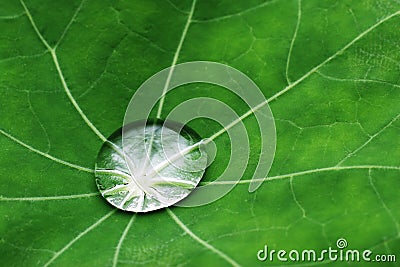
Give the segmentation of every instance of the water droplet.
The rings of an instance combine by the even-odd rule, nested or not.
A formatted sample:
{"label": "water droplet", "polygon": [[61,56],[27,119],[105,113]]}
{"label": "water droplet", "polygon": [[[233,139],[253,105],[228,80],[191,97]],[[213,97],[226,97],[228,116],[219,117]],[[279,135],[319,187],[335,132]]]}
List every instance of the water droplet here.
{"label": "water droplet", "polygon": [[97,186],[103,197],[114,206],[120,209],[135,212],[146,212],[159,209],[173,205],[190,194],[200,181],[207,166],[207,155],[198,134],[188,127],[171,122],[155,121],[151,122],[136,122],[115,131],[102,146],[97,158],[95,172]]}

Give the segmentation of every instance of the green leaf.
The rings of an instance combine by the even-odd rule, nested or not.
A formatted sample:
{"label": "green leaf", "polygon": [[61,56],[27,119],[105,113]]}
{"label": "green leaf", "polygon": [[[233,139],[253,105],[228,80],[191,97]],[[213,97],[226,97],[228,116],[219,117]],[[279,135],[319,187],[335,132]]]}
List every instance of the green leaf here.
{"label": "green leaf", "polygon": [[[355,1],[282,0],[260,1],[185,1],[171,0],[149,1],[5,1],[0,3],[0,115],[1,176],[0,193],[0,253],[3,266],[127,266],[154,265],[230,266],[280,265],[278,261],[262,263],[257,260],[257,252],[267,244],[272,249],[310,249],[321,250],[336,246],[336,239],[345,238],[350,249],[371,249],[374,254],[400,254],[399,174],[400,170],[400,64],[399,38],[400,2],[387,0]],[[246,73],[262,90],[274,114],[277,132],[277,151],[269,176],[256,192],[250,194],[247,189],[258,160],[260,144],[258,124],[252,115],[242,120],[248,130],[251,147],[251,158],[241,182],[225,197],[209,205],[193,208],[172,208],[138,215],[117,210],[101,197],[96,188],[94,170],[97,154],[108,136],[121,127],[126,106],[136,89],[151,75],[172,65],[193,60],[205,60],[225,63]],[[161,114],[162,119],[178,104],[194,97],[211,96],[227,104],[239,114],[245,114],[249,109],[238,97],[218,87],[204,84],[194,84],[180,87],[166,95]],[[208,183],[220,175],[229,161],[230,145],[228,136],[224,134],[215,139],[218,151],[214,162],[207,170],[201,183]],[[190,126],[204,138],[221,130],[221,126],[205,118],[191,121]],[[338,261],[330,265],[341,266],[346,263]],[[387,266],[376,262],[369,265]]]}

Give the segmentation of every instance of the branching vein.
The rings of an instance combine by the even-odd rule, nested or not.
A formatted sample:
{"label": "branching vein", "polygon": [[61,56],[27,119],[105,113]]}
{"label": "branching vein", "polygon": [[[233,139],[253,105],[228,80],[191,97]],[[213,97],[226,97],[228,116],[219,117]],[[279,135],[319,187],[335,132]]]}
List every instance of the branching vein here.
{"label": "branching vein", "polygon": [[191,7],[191,9],[189,13],[183,30],[176,50],[174,54],[174,55],[170,69],[164,86],[157,113],[157,118],[161,117],[162,110],[165,99],[165,95],[167,91],[175,66],[178,60],[181,49],[187,33],[190,25],[195,8],[196,4],[196,0],[193,0]]}
{"label": "branching vein", "polygon": [[12,15],[4,15],[0,16],[0,20],[11,20],[19,18],[25,15],[25,12],[23,12],[18,14]]}
{"label": "branching vein", "polygon": [[254,181],[268,181],[275,180],[284,179],[292,177],[305,175],[323,172],[336,171],[348,170],[357,169],[364,169],[368,170],[370,169],[393,170],[400,171],[400,166],[391,166],[369,165],[356,165],[354,166],[336,166],[323,168],[319,168],[303,171],[286,174],[281,175],[273,176],[251,180],[229,181],[202,182],[201,185],[210,184],[210,183],[217,184],[246,184],[250,183]]}
{"label": "branching vein", "polygon": [[298,0],[298,6],[297,21],[294,33],[291,41],[289,50],[287,58],[286,67],[286,79],[289,86],[291,83],[289,76],[289,69],[291,56],[294,44],[297,37],[297,35],[299,28],[301,20],[301,12],[302,14],[301,7],[301,0]]}
{"label": "branching vein", "polygon": [[261,108],[279,97],[292,89],[310,76],[315,73],[321,68],[343,53],[357,42],[367,35],[369,33],[385,22],[396,16],[400,15],[400,10],[390,15],[377,22],[361,33],[335,53],[319,64],[313,68],[297,80],[291,83],[283,89],[263,102],[252,108],[238,118],[216,133],[209,138],[211,141],[227,131],[238,123],[254,113]]}
{"label": "branching vein", "polygon": [[111,266],[115,267],[117,266],[120,250],[128,232],[135,219],[136,215],[132,215],[131,218],[128,223],[122,234],[120,239],[119,240],[114,256],[113,261],[113,265]]}
{"label": "branching vein", "polygon": [[107,139],[94,125],[87,117],[82,110],[71,93],[70,89],[69,89],[64,77],[64,76],[61,70],[57,56],[55,50],[51,49],[53,50],[50,50],[52,58],[57,70],[60,80],[65,91],[65,92],[73,105],[79,114],[85,122],[92,130],[103,142],[107,142]]}
{"label": "branching vein", "polygon": [[101,194],[98,192],[94,193],[90,193],[82,194],[71,195],[53,196],[31,197],[6,197],[0,196],[0,202],[3,201],[21,201],[21,202],[25,201],[30,202],[41,201],[60,200],[66,200],[84,198],[88,198],[96,196],[98,196]]}
{"label": "branching vein", "polygon": [[293,183],[293,176],[291,176],[290,179],[290,187],[293,199],[296,204],[301,211],[302,213],[302,217],[305,218],[306,218],[306,212],[305,210],[298,200],[294,190]]}
{"label": "branching vein", "polygon": [[369,173],[369,182],[377,197],[385,210],[393,222],[396,228],[398,236],[399,234],[400,236],[400,225],[398,221],[396,219],[392,212],[388,207],[382,198],[381,194],[380,194],[375,185],[372,177],[371,170],[370,168]]}
{"label": "branching vein", "polygon": [[239,264],[227,255],[221,251],[217,249],[199,237],[190,230],[169,208],[165,208],[170,216],[175,222],[182,230],[196,241],[211,251],[219,256],[233,266],[237,267],[240,266]]}
{"label": "branching vein", "polygon": [[[64,90],[74,107],[85,122],[92,130],[103,142],[108,141],[103,135],[94,125],[87,117],[82,110],[71,93],[61,69],[58,58],[56,54],[56,47],[52,48],[48,43],[40,32],[29,10],[23,0],[20,0],[21,3],[32,26],[37,35],[46,48],[47,48],[51,55],[59,77],[62,84]],[[66,29],[64,32],[69,28],[70,24],[68,24]],[[73,16],[72,21],[75,20]],[[80,7],[76,10],[79,11]],[[77,12],[73,15],[76,16]]]}
{"label": "branching vein", "polygon": [[73,168],[78,170],[87,172],[91,173],[95,172],[92,169],[84,167],[65,161],[55,157],[47,153],[41,151],[25,143],[8,133],[0,129],[0,133],[7,137],[16,143],[26,148],[32,152],[33,152],[51,160],[57,163]]}
{"label": "branching vein", "polygon": [[75,20],[82,7],[86,0],[82,0],[78,7],[74,13],[71,19],[65,28],[59,39],[55,45],[54,47],[54,51],[56,49],[63,39],[71,26]]}
{"label": "branching vein", "polygon": [[21,5],[22,5],[29,20],[35,32],[41,41],[48,50],[51,51],[52,49],[51,47],[40,32],[32,17],[32,16],[25,3],[23,0],[20,0]]}
{"label": "branching vein", "polygon": [[[378,27],[378,26],[394,17],[400,14],[400,11],[397,11],[374,24],[360,34],[335,53],[329,57],[321,63],[313,68],[296,81],[291,83],[282,90],[277,93],[269,98],[265,101],[252,108],[245,113],[205,140],[197,143],[193,146],[197,146],[201,144],[201,142],[207,143],[212,141],[220,136],[226,132],[240,122],[264,106],[276,99],[280,96],[284,94],[299,84],[313,74],[317,72],[321,68],[334,59],[343,53],[358,41],[360,40],[369,33]],[[185,155],[183,152],[181,156]],[[162,111],[159,109],[160,113]],[[301,6],[298,7],[301,8]]]}
{"label": "branching vein", "polygon": [[76,242],[85,235],[94,229],[107,219],[113,214],[115,213],[117,209],[114,209],[101,218],[96,222],[87,228],[82,232],[80,233],[68,243],[61,249],[55,253],[53,257],[47,262],[45,263],[44,267],[46,267],[50,265],[52,263],[67,250]]}
{"label": "branching vein", "polygon": [[389,127],[396,121],[400,118],[400,114],[399,114],[394,118],[381,129],[374,134],[369,137],[368,140],[361,145],[350,153],[346,155],[343,159],[338,162],[336,166],[339,166],[343,164],[347,159],[351,157],[357,153],[370,143],[373,140],[377,137]]}
{"label": "branching vein", "polygon": [[388,82],[383,80],[370,79],[360,78],[341,78],[330,76],[326,74],[319,71],[317,71],[318,74],[324,78],[325,78],[332,81],[346,82],[363,83],[371,83],[382,84],[394,87],[400,88],[400,85],[393,83]]}
{"label": "branching vein", "polygon": [[209,19],[201,20],[193,20],[193,22],[201,23],[216,22],[231,18],[244,15],[245,14],[259,9],[279,1],[280,0],[269,0],[271,1],[266,1],[262,3],[239,12],[226,15]]}

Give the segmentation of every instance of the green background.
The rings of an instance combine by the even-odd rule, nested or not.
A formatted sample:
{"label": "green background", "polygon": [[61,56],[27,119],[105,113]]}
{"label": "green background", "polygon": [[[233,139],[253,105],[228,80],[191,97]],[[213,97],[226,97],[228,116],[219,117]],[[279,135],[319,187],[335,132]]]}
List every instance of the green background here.
{"label": "green background", "polygon": [[[67,1],[27,0],[23,2],[6,0],[0,2],[0,196],[0,257],[2,266],[42,266],[48,263],[54,266],[186,266],[224,265],[267,266],[293,263],[259,262],[255,254],[266,244],[273,249],[323,249],[336,246],[337,238],[346,238],[350,249],[370,249],[376,254],[400,254],[400,205],[399,196],[400,176],[400,46],[400,3],[394,0],[330,1],[309,0],[233,1],[178,1],[174,0],[146,1]],[[195,208],[178,208],[137,215],[114,210],[97,192],[94,176],[88,169],[93,169],[98,151],[102,144],[99,134],[107,137],[122,125],[125,109],[136,88],[150,76],[172,64],[195,60],[205,60],[225,63],[245,73],[256,82],[270,102],[277,128],[277,152],[268,180],[254,193],[248,193],[248,183],[239,184],[225,197],[211,204]],[[240,115],[249,109],[239,98],[219,88],[200,83],[176,89],[166,96],[162,117],[178,103],[197,96],[212,96],[228,104]],[[203,181],[211,181],[221,173],[229,160],[229,138],[225,135],[216,139],[218,154],[215,162],[207,171]],[[258,157],[260,142],[254,116],[244,120],[250,136],[251,158],[243,180],[251,179]],[[204,138],[219,130],[220,126],[207,120],[196,120],[190,124]],[[368,263],[369,266],[396,266],[396,263]],[[320,262],[334,266],[344,266],[343,262]]]}

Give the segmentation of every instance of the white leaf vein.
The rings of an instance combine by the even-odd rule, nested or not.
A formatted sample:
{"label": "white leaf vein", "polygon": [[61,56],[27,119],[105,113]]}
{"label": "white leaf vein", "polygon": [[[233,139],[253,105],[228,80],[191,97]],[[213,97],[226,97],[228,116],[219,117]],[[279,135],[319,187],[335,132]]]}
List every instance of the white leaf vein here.
{"label": "white leaf vein", "polygon": [[192,238],[203,246],[219,256],[233,266],[237,267],[241,266],[238,263],[226,254],[221,251],[217,249],[213,246],[199,237],[190,230],[169,208],[165,208],[170,216],[179,227],[187,234]]}
{"label": "white leaf vein", "polygon": [[203,182],[199,184],[204,185],[212,183],[217,185],[220,184],[247,184],[255,180],[258,181],[270,181],[275,180],[286,179],[291,177],[300,176],[311,174],[319,173],[323,172],[336,171],[350,170],[363,169],[367,170],[372,169],[391,170],[400,171],[400,166],[390,166],[370,165],[356,165],[352,166],[336,166],[323,168],[319,168],[302,171],[291,173],[268,177],[264,178],[260,178],[252,180],[246,180],[248,179],[237,181],[225,181]]}
{"label": "white leaf vein", "polygon": [[71,195],[51,196],[30,197],[8,197],[0,196],[0,202],[3,201],[11,201],[24,202],[26,201],[31,202],[40,201],[59,200],[68,200],[73,199],[88,198],[98,196],[101,194],[98,192],[94,193],[90,193]]}
{"label": "white leaf vein", "polygon": [[129,221],[120,238],[117,246],[116,249],[113,259],[113,265],[111,266],[116,267],[117,265],[119,256],[122,245],[128,233],[130,228],[134,221],[136,217],[136,215],[132,215]]}
{"label": "white leaf vein", "polygon": [[55,162],[61,164],[78,170],[87,172],[91,173],[95,172],[92,169],[85,167],[60,159],[49,154],[41,151],[27,144],[10,134],[0,129],[0,133],[2,134],[16,143],[26,148],[31,151]]}
{"label": "white leaf vein", "polygon": [[298,0],[298,5],[297,20],[295,28],[292,39],[290,45],[288,54],[287,58],[285,74],[286,80],[289,86],[291,83],[289,76],[289,70],[291,57],[294,44],[296,40],[298,31],[300,26],[301,20],[302,9],[301,8],[301,0]]}
{"label": "white leaf vein", "polygon": [[116,209],[114,209],[102,217],[97,221],[93,224],[80,233],[63,247],[63,248],[56,252],[52,258],[44,264],[44,267],[46,267],[50,265],[51,264],[66,251],[76,242],[81,238],[94,229],[107,219],[118,210]]}

